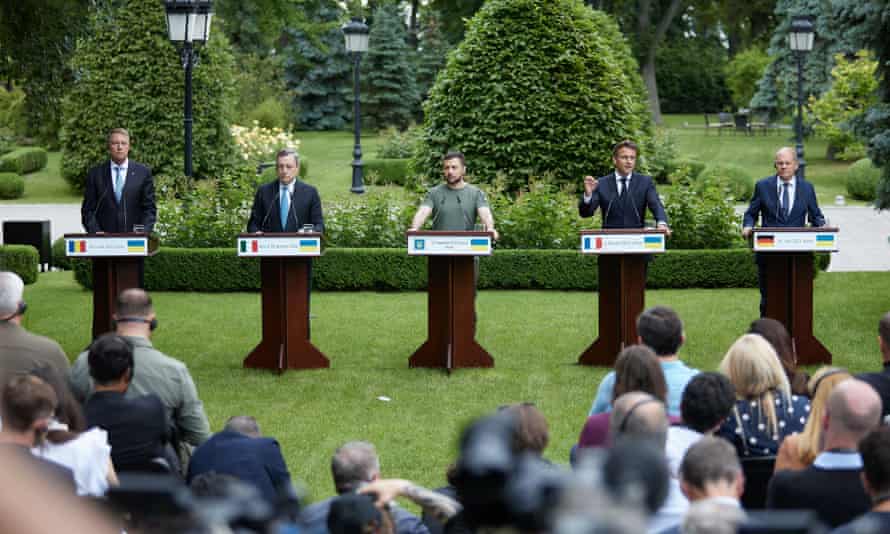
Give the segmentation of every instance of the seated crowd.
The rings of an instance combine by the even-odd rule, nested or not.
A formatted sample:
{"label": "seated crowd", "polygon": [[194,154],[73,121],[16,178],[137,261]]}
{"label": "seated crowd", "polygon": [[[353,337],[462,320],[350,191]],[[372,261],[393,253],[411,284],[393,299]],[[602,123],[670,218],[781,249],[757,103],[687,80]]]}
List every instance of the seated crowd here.
{"label": "seated crowd", "polygon": [[[84,507],[66,524],[51,514],[38,518],[0,514],[1,531],[38,532],[51,528],[76,532],[76,525],[92,523],[91,532],[200,532],[199,525],[220,521],[251,531],[350,534],[441,534],[510,526],[517,531],[694,533],[769,532],[780,517],[787,532],[808,532],[820,525],[841,533],[890,532],[890,428],[883,425],[890,407],[890,312],[880,319],[878,340],[885,371],[853,376],[841,368],[823,367],[809,377],[799,370],[790,337],[780,322],[760,318],[730,346],[716,370],[702,372],[686,365],[678,355],[685,340],[682,320],[672,309],[655,306],[638,317],[639,344],[626,347],[600,384],[571,456],[571,471],[542,458],[551,436],[544,414],[531,403],[509,404],[471,424],[461,436],[459,455],[446,474],[446,486],[432,491],[405,480],[384,478],[375,446],[365,441],[348,441],[332,452],[331,469],[336,496],[298,509],[290,474],[277,440],[262,435],[257,420],[247,414],[232,417],[213,435],[188,367],[154,348],[150,337],[158,322],[148,293],[129,289],[118,297],[115,331],[98,337],[70,368],[57,343],[27,332],[20,324],[26,308],[20,278],[0,271],[0,470],[35,477],[21,487],[46,505]],[[96,513],[85,501],[121,504],[129,513],[125,524]],[[153,524],[153,518],[186,514],[191,522]],[[407,499],[421,515],[395,504],[395,499]],[[0,497],[0,510],[15,509],[8,496]]]}

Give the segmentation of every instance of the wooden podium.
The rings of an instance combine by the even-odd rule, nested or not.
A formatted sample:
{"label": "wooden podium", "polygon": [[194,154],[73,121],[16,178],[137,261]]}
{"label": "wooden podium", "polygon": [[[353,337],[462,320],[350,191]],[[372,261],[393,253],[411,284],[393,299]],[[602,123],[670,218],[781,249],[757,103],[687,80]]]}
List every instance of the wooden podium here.
{"label": "wooden podium", "polygon": [[243,361],[243,366],[247,368],[273,369],[280,373],[287,369],[303,369],[326,368],[330,366],[328,358],[311,343],[309,315],[310,273],[312,258],[321,255],[321,233],[275,233],[271,234],[242,234],[238,236],[237,252],[240,257],[259,257],[261,273],[262,317],[262,340]]}
{"label": "wooden podium", "polygon": [[476,277],[475,272],[476,256],[491,255],[492,232],[448,231],[408,231],[408,255],[428,256],[428,338],[409,359],[409,367],[445,368],[449,373],[452,369],[472,367],[494,367],[493,357],[475,341],[475,305]]}
{"label": "wooden podium", "polygon": [[93,294],[93,313],[92,336],[94,338],[113,330],[112,316],[115,311],[116,299],[121,292],[127,289],[140,287],[140,270],[144,257],[153,255],[157,252],[158,240],[144,233],[110,233],[106,234],[64,234],[66,256],[74,258],[92,258]]}
{"label": "wooden podium", "polygon": [[791,336],[795,351],[800,365],[821,364],[830,364],[833,356],[813,334],[813,293],[814,263],[813,252],[834,252],[838,250],[838,228],[773,228],[765,227],[753,229],[753,250],[760,254],[766,272],[766,316],[782,322]]}
{"label": "wooden podium", "polygon": [[578,363],[584,365],[613,366],[617,355],[625,346],[637,343],[636,319],[644,308],[647,255],[665,252],[665,234],[664,230],[624,229],[604,229],[581,232],[581,253],[598,255],[598,305],[599,337],[579,356]]}

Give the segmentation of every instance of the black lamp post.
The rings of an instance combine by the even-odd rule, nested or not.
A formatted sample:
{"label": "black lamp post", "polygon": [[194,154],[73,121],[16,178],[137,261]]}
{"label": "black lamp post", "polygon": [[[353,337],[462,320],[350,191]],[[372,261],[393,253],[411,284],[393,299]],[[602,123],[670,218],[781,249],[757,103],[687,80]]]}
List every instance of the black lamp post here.
{"label": "black lamp post", "polygon": [[367,52],[369,40],[369,28],[360,18],[355,17],[341,28],[344,34],[346,51],[353,55],[354,67],[354,121],[355,139],[352,181],[352,186],[350,190],[354,193],[364,193],[363,178],[363,166],[360,142],[360,71],[359,66],[362,53]]}
{"label": "black lamp post", "polygon": [[192,127],[193,123],[192,108],[192,71],[197,62],[198,58],[196,46],[202,45],[208,40],[212,16],[212,0],[165,0],[166,19],[169,39],[180,48],[181,61],[185,72],[184,121],[185,150],[184,159],[184,172],[187,177],[191,177],[193,173],[192,166]]}
{"label": "black lamp post", "polygon": [[796,127],[796,149],[799,166],[798,174],[801,179],[805,178],[805,171],[806,163],[804,159],[803,134],[803,100],[804,96],[803,89],[803,62],[806,54],[812,50],[814,39],[814,18],[810,16],[794,16],[792,21],[788,36],[789,47],[793,52],[797,60],[798,92]]}

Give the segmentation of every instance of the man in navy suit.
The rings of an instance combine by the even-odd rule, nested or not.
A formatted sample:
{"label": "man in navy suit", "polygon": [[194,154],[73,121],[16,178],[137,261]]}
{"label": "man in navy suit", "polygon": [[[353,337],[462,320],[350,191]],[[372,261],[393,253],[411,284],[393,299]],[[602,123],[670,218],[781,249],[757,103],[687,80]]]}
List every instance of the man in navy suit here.
{"label": "man in navy suit", "polygon": [[[742,235],[748,239],[759,216],[762,227],[805,227],[807,219],[812,226],[817,227],[825,225],[825,218],[819,208],[813,185],[801,178],[795,176],[799,165],[794,149],[786,146],[776,151],[775,160],[776,175],[765,178],[757,182],[750,204],[744,215]],[[765,316],[766,304],[766,278],[765,265],[762,255],[756,254],[755,259],[758,266],[758,277],[761,296],[760,307],[760,317]]]}
{"label": "man in navy suit", "polygon": [[134,231],[134,226],[141,225],[145,232],[151,232],[156,220],[155,190],[151,170],[146,166],[128,159],[130,147],[130,136],[127,130],[120,128],[110,130],[107,138],[110,160],[94,167],[88,172],[82,206],[82,225],[88,233],[106,232],[110,233]]}
{"label": "man in navy suit", "polygon": [[300,181],[296,178],[299,172],[299,160],[296,152],[285,148],[277,153],[276,164],[278,179],[259,187],[255,196],[247,228],[247,232],[295,232],[311,224],[314,232],[323,232],[323,217],[320,196],[314,187]]}
{"label": "man in navy suit", "polygon": [[584,193],[579,202],[579,213],[581,217],[592,217],[598,207],[603,213],[603,229],[624,228],[643,228],[645,211],[647,207],[654,215],[658,228],[663,228],[669,233],[667,216],[656,191],[655,183],[651,177],[634,172],[639,149],[636,143],[626,140],[620,142],[613,147],[613,160],[615,172],[597,179],[592,176],[586,176],[584,180]]}

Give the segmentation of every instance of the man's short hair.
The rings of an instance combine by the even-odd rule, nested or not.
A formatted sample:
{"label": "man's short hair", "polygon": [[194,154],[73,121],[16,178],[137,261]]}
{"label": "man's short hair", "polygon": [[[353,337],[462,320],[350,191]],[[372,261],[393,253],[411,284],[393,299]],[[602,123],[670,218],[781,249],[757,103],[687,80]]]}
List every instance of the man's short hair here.
{"label": "man's short hair", "polygon": [[130,134],[128,130],[124,128],[117,127],[112,129],[108,131],[106,138],[106,143],[110,143],[112,135],[119,134],[125,136],[129,142],[130,138]]}
{"label": "man's short hair", "polygon": [[876,391],[867,383],[858,379],[851,378],[838,383],[830,394],[828,400],[829,429],[852,436],[860,440],[880,424],[882,408],[881,400]]}
{"label": "man's short hair", "polygon": [[774,157],[777,158],[781,152],[787,152],[792,156],[793,161],[798,162],[797,153],[795,149],[791,147],[785,146],[777,150]]}
{"label": "man's short hair", "polygon": [[299,166],[300,162],[298,153],[294,150],[290,148],[285,148],[280,150],[276,154],[276,163],[280,159],[284,157],[291,156],[293,157],[296,165]]}
{"label": "man's short hair", "polygon": [[337,494],[349,493],[357,489],[361,484],[372,481],[380,472],[379,459],[373,444],[362,441],[353,441],[344,444],[335,451],[331,463],[332,473]]}
{"label": "man's short hair", "polygon": [[458,159],[461,161],[461,165],[465,167],[465,157],[463,153],[459,151],[451,151],[447,153],[443,158],[443,162],[453,159]]}
{"label": "man's short hair", "polygon": [[0,274],[0,316],[4,317],[11,317],[18,313],[20,303],[23,301],[23,296],[24,284],[22,280],[16,273],[8,271],[2,271]]}
{"label": "man's short hair", "polygon": [[36,376],[30,375],[18,375],[7,381],[0,397],[0,413],[2,413],[2,423],[4,428],[18,432],[26,432],[37,419],[50,417],[54,414],[58,401],[55,392],[51,386]]}
{"label": "man's short hair", "polygon": [[687,384],[682,395],[680,408],[683,422],[691,429],[704,434],[718,425],[731,413],[736,401],[735,390],[731,382],[725,375],[715,372],[702,372],[693,377]]}
{"label": "man's short hair", "polygon": [[662,452],[665,446],[669,424],[666,413],[665,404],[660,400],[647,393],[639,392],[629,392],[615,400],[609,420],[609,435],[614,444],[626,438],[651,440]]}
{"label": "man's short hair", "polygon": [[634,151],[635,155],[639,155],[639,146],[635,142],[631,140],[625,139],[613,145],[612,152],[613,157],[616,157],[619,151],[624,148],[630,149]]}
{"label": "man's short hair", "polygon": [[261,435],[259,426],[257,420],[252,416],[240,415],[242,416],[234,416],[229,418],[224,426],[224,430],[237,432],[252,437],[258,437]]}
{"label": "man's short hair", "polygon": [[147,317],[153,312],[152,300],[148,293],[141,289],[133,288],[122,291],[117,299],[115,313],[118,318],[127,317]]}
{"label": "man's short hair", "polygon": [[880,319],[878,327],[878,332],[886,347],[890,348],[890,312],[888,312]]}
{"label": "man's short hair", "polygon": [[635,508],[645,508],[646,514],[654,514],[661,506],[668,495],[670,474],[664,458],[664,450],[649,440],[632,438],[624,441],[619,447],[611,447],[606,453],[602,465],[603,486],[611,497],[620,504],[627,504]]}
{"label": "man's short hair", "polygon": [[710,436],[704,436],[688,449],[680,465],[679,473],[685,482],[702,490],[708,482],[716,482],[720,481],[733,482],[737,479],[742,470],[735,448],[726,439]]}
{"label": "man's short hair", "polygon": [[862,458],[864,475],[873,492],[881,494],[890,493],[890,427],[881,426],[868,434],[859,444],[858,449]]}
{"label": "man's short hair", "polygon": [[129,369],[131,373],[131,381],[134,365],[133,346],[128,340],[119,335],[112,333],[105,333],[98,338],[89,346],[87,359],[89,368],[89,374],[98,385],[106,385],[114,383],[120,380]]}
{"label": "man's short hair", "polygon": [[683,324],[677,313],[673,309],[663,306],[658,306],[648,309],[641,313],[637,320],[637,331],[644,344],[648,346],[659,356],[669,356],[677,353],[683,341]]}

